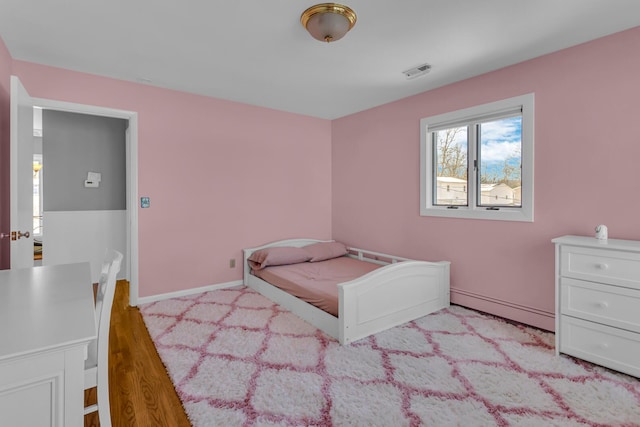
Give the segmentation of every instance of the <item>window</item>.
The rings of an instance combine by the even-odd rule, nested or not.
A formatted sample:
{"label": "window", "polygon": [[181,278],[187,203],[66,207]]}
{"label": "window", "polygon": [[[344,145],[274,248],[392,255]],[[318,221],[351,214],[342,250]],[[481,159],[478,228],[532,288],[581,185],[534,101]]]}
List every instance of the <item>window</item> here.
{"label": "window", "polygon": [[42,154],[34,154],[33,157],[33,232],[34,236],[42,236],[43,211],[42,206],[43,206],[42,181],[42,176],[43,158]]}
{"label": "window", "polygon": [[420,195],[421,215],[462,218],[520,221],[533,221],[533,118],[534,98],[533,93],[427,118],[421,119],[421,172]]}

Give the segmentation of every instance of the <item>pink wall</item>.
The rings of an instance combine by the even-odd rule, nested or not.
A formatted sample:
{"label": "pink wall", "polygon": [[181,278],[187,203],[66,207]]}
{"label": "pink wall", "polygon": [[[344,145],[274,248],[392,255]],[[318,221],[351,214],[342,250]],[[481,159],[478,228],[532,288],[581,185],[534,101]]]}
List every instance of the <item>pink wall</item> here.
{"label": "pink wall", "polygon": [[[10,227],[9,217],[10,213],[9,192],[9,123],[10,109],[9,105],[10,93],[10,80],[12,60],[10,55],[3,40],[0,37],[0,202],[0,232],[8,232]],[[0,269],[9,268],[10,264],[9,253],[9,241],[4,239],[0,239]]]}
{"label": "pink wall", "polygon": [[[640,239],[640,181],[637,164],[640,157],[640,141],[635,127],[640,117],[640,30],[633,29],[337,120],[332,122],[333,237],[348,244],[420,259],[451,261],[452,301],[553,330],[554,294],[554,248],[549,239],[566,234],[593,235],[595,225],[603,223],[609,226],[609,238]],[[419,120],[424,117],[515,96],[535,92],[535,222],[527,223],[419,217]]]}
{"label": "pink wall", "polygon": [[[241,249],[279,239],[306,236],[328,239],[331,235],[331,125],[329,121],[231,102],[19,61],[14,61],[13,70],[33,97],[95,105],[138,112],[139,126],[139,195],[151,197],[151,208],[139,210],[139,291],[141,297],[238,280],[242,277]],[[236,258],[237,268],[229,269],[230,258]]]}
{"label": "pink wall", "polygon": [[[241,269],[228,269],[229,258],[241,259],[241,248],[295,236],[331,237],[361,247],[422,259],[452,261],[452,301],[542,327],[553,329],[553,246],[549,239],[564,234],[592,235],[595,224],[608,224],[610,238],[640,239],[637,161],[640,157],[640,144],[633,127],[640,114],[640,55],[640,27],[331,122],[250,106],[13,60],[0,44],[0,138],[2,154],[0,197],[4,211],[9,199],[6,192],[8,125],[8,83],[10,71],[18,75],[32,96],[137,111],[139,115],[139,195],[151,196],[151,209],[139,209],[140,291],[141,297],[241,279]],[[530,92],[536,93],[535,154],[535,223],[521,223],[420,217],[418,204],[419,172],[419,119],[424,117]]]}

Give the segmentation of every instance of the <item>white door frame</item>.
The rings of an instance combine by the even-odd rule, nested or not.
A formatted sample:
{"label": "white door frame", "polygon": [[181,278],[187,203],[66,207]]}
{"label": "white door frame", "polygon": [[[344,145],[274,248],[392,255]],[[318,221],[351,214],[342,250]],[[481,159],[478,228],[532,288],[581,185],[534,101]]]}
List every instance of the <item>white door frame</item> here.
{"label": "white door frame", "polygon": [[53,100],[33,97],[33,105],[47,109],[123,119],[128,120],[128,126],[126,132],[126,193],[127,205],[126,214],[127,218],[126,241],[128,252],[127,270],[124,275],[129,282],[130,306],[137,306],[139,290],[138,280],[139,276],[138,269],[138,177],[138,112]]}

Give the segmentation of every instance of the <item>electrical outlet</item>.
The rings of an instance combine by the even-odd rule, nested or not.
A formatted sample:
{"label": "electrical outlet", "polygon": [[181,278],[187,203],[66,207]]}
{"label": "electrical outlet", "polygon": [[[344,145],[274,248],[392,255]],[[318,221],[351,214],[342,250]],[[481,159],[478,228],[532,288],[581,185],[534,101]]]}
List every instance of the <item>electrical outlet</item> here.
{"label": "electrical outlet", "polygon": [[236,260],[234,259],[230,259],[229,262],[229,268],[235,268],[236,266]]}

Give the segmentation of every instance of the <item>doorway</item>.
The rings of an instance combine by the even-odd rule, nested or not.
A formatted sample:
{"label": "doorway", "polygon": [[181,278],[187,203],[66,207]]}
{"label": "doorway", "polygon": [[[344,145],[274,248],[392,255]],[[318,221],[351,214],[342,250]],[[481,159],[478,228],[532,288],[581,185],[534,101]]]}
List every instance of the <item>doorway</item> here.
{"label": "doorway", "polygon": [[[138,132],[137,113],[129,111],[106,108],[39,98],[33,98],[34,107],[63,112],[77,113],[92,116],[122,119],[126,120],[125,137],[125,192],[126,208],[121,222],[125,229],[125,247],[126,265],[124,269],[124,278],[130,282],[130,305],[136,306],[138,298],[138,251],[137,178],[138,163],[137,158],[137,136]],[[43,158],[43,172],[46,167],[46,159]],[[46,258],[46,245],[43,253]],[[46,193],[46,183],[43,189]],[[46,231],[46,221],[43,226]]]}

